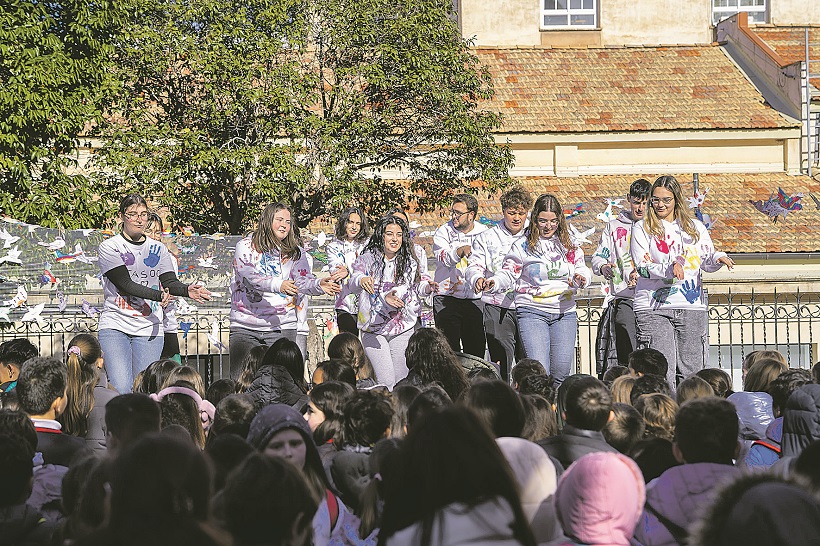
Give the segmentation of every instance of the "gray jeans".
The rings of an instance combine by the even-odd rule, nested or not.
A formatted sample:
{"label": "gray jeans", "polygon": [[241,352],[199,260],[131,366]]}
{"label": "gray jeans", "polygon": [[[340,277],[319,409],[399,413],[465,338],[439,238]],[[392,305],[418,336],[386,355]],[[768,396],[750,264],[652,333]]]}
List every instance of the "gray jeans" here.
{"label": "gray jeans", "polygon": [[236,380],[242,372],[241,368],[244,358],[253,347],[260,345],[270,347],[276,341],[281,338],[286,338],[297,343],[297,334],[296,330],[271,331],[253,330],[234,326],[230,328],[229,337],[229,350],[230,378]]}
{"label": "gray jeans", "polygon": [[638,348],[653,348],[664,354],[668,363],[667,380],[672,390],[676,391],[676,370],[678,376],[685,378],[707,367],[709,350],[708,335],[708,316],[706,310],[661,309],[649,311],[636,311],[637,341]]}

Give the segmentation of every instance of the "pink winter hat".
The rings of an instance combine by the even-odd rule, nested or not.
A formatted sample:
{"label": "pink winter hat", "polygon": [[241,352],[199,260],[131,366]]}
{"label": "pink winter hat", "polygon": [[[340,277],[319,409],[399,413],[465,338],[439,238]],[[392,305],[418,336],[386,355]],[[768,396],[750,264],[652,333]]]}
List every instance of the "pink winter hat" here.
{"label": "pink winter hat", "polygon": [[620,453],[598,452],[583,456],[571,465],[560,478],[555,496],[557,516],[566,536],[576,541],[591,545],[604,546],[628,546],[636,525],[644,509],[645,497],[645,485],[641,471],[634,461]]}

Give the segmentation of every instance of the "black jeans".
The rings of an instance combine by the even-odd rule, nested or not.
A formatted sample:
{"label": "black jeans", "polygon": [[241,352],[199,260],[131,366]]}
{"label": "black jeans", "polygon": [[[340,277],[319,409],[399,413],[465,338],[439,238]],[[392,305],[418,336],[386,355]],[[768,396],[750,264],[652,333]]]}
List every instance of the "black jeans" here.
{"label": "black jeans", "polygon": [[337,324],[339,332],[348,332],[353,334],[358,337],[359,333],[356,316],[345,311],[336,310]]}
{"label": "black jeans", "polygon": [[485,352],[485,339],[483,309],[483,302],[476,300],[461,299],[450,296],[436,295],[433,300],[433,308],[436,327],[444,333],[452,349],[457,352],[463,352],[483,359]]}

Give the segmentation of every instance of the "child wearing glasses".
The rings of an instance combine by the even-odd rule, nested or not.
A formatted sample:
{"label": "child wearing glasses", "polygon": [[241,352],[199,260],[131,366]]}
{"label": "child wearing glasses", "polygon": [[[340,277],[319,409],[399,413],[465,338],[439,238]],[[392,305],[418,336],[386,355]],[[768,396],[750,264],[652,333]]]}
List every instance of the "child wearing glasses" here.
{"label": "child wearing glasses", "polygon": [[571,373],[575,355],[577,324],[575,293],[589,284],[592,271],[585,265],[583,250],[572,243],[561,204],[554,195],[544,194],[537,199],[530,214],[530,222],[523,238],[516,242],[505,256],[502,269],[485,282],[485,290],[515,290],[515,306],[520,336],[527,358],[539,360],[558,385]]}
{"label": "child wearing glasses", "polygon": [[151,363],[159,359],[164,345],[163,313],[162,308],[171,302],[174,296],[184,296],[201,303],[210,299],[210,292],[202,286],[185,284],[179,281],[170,253],[162,243],[148,237],[145,232],[148,224],[149,215],[146,201],[141,195],[132,194],[123,199],[119,209],[122,231],[117,235],[106,240],[99,246],[98,253],[104,297],[104,306],[99,319],[99,341],[106,358],[106,369],[110,382],[119,393],[131,392],[134,378]]}
{"label": "child wearing glasses", "polygon": [[715,272],[725,264],[730,270],[735,264],[725,253],[716,251],[705,226],[694,218],[682,196],[680,183],[672,176],[661,176],[654,183],[650,192],[649,206],[644,219],[634,224],[632,232],[631,257],[639,274],[634,297],[638,348],[654,348],[663,353],[669,363],[666,379],[674,391],[676,370],[680,377],[687,377],[706,367],[708,360],[708,331],[707,300],[702,288],[701,272]]}

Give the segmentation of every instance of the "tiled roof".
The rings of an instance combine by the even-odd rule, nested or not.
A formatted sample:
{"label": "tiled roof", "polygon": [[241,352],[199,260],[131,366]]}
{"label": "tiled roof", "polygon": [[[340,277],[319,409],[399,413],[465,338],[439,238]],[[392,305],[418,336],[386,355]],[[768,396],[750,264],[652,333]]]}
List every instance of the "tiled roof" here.
{"label": "tiled roof", "polygon": [[642,47],[589,49],[505,48],[478,48],[474,50],[493,77],[496,96],[482,106],[505,114],[502,131],[514,133],[636,131],[703,129],[750,129],[792,127],[792,123],[764,103],[764,99],[717,45]]}
{"label": "tiled roof", "polygon": [[[820,213],[809,193],[820,199],[820,183],[806,176],[791,176],[781,173],[750,174],[702,174],[699,178],[699,191],[709,190],[701,211],[710,215],[715,224],[710,233],[717,247],[729,253],[820,252]],[[643,174],[632,176],[581,176],[576,178],[530,177],[516,179],[536,196],[542,193],[555,193],[566,210],[582,202],[585,212],[570,221],[581,232],[593,227],[597,230],[583,250],[588,254],[595,250],[604,223],[595,216],[605,210],[604,199],[625,196],[631,182],[637,178],[645,178],[652,183],[660,174]],[[788,213],[785,221],[781,216],[776,223],[754,208],[750,201],[767,200],[772,193],[776,194],[779,186],[788,194],[804,193],[801,210]],[[423,223],[416,233],[427,234],[448,220],[437,213],[429,213],[411,218]],[[479,215],[491,220],[502,218],[498,197],[489,199],[479,199]],[[683,187],[685,196],[692,195],[692,175],[675,175]],[[422,236],[418,241],[429,248],[432,238]]]}
{"label": "tiled roof", "polygon": [[[811,60],[820,61],[820,27],[816,26],[810,27],[786,26],[758,26],[750,28],[788,64],[800,61],[805,62],[806,52],[805,30],[809,29],[809,56]],[[812,66],[811,73],[820,73],[820,63]],[[820,78],[814,78],[810,81],[815,87],[820,88]]]}

